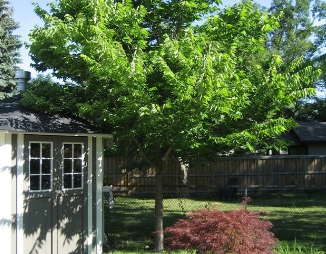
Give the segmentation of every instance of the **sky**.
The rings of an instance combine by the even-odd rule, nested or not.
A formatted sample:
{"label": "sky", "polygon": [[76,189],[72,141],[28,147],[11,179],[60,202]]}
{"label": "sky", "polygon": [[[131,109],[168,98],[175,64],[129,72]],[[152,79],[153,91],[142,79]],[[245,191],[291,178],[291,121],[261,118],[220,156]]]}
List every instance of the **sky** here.
{"label": "sky", "polygon": [[[28,35],[34,26],[37,25],[42,26],[42,22],[37,16],[34,11],[34,7],[31,2],[37,2],[42,8],[46,8],[47,4],[51,0],[9,0],[10,4],[14,9],[13,16],[14,20],[19,23],[20,27],[13,32],[15,34],[20,35],[23,42],[28,42],[29,40]],[[38,73],[30,66],[31,62],[32,62],[28,54],[29,51],[23,46],[20,50],[22,62],[21,64],[18,64],[18,67],[26,71],[31,72],[32,78],[36,78]],[[271,3],[271,0],[256,0],[256,2],[264,6],[269,7]],[[225,5],[229,4],[232,5],[238,2],[238,0],[223,0],[223,4]]]}

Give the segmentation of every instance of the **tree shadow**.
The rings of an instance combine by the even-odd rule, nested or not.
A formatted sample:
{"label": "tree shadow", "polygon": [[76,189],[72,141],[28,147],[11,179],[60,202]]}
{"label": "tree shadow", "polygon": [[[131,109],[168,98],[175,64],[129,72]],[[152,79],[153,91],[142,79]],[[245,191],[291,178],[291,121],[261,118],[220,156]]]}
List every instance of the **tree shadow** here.
{"label": "tree shadow", "polygon": [[[307,193],[284,193],[282,198],[277,194],[265,194],[258,199],[258,196],[254,197],[252,202],[248,205],[247,209],[254,211],[261,211],[265,212],[261,216],[271,221],[274,226],[271,230],[280,241],[303,241],[311,243],[326,252],[326,234],[325,227],[326,221],[325,196],[321,192],[319,196],[309,192]],[[117,242],[130,241],[144,241],[150,239],[154,240],[154,220],[155,216],[154,207],[154,200],[150,199],[130,197],[116,197],[117,202],[115,207],[111,210],[107,209],[105,218],[109,233]],[[178,203],[178,199],[170,199],[175,202],[175,209],[172,205],[164,210],[164,228],[172,225],[180,219],[184,218],[187,211],[182,209]],[[224,208],[237,209],[241,209],[241,205],[231,201],[222,202],[217,198],[210,197],[201,199],[197,196],[196,198],[191,198],[187,201],[206,203],[212,205],[210,208],[214,207],[213,200],[223,211]]]}
{"label": "tree shadow", "polygon": [[[87,182],[88,177],[87,170],[88,162],[85,158],[83,169],[84,174],[83,181],[83,188],[69,189],[62,188],[63,178],[62,173],[59,169],[61,164],[56,160],[63,157],[53,155],[54,159],[52,183],[52,188],[34,191],[28,190],[29,177],[28,164],[28,159],[21,165],[23,172],[18,172],[17,165],[12,167],[12,177],[16,184],[24,184],[16,189],[24,190],[21,195],[15,192],[15,194],[18,198],[15,204],[16,208],[12,216],[12,230],[16,233],[17,237],[16,248],[22,248],[25,253],[76,253],[74,254],[86,253],[89,244],[88,237],[90,234],[95,236],[97,231],[93,223],[92,229],[88,228],[88,201],[87,191],[88,187]],[[54,144],[60,141],[53,141],[56,139],[52,136],[47,139],[44,137],[30,137],[31,140],[42,140],[48,143],[51,139]],[[75,137],[72,141],[77,142],[83,141],[87,148],[86,137]],[[26,157],[29,154],[28,149],[28,143],[29,139],[25,139],[25,148],[23,150]],[[17,151],[13,151],[12,156],[12,161],[17,161]],[[95,237],[92,238],[93,246],[96,246]],[[86,158],[87,149],[85,149],[85,156]],[[22,178],[24,181],[17,180]],[[95,202],[92,207],[96,206]],[[54,146],[54,150],[58,149]],[[23,242],[23,246],[19,245]],[[17,140],[17,137],[12,138]],[[95,175],[93,177],[95,182]]]}
{"label": "tree shadow", "polygon": [[[52,253],[55,249],[62,253],[74,253],[78,254],[82,253],[86,253],[87,247],[86,236],[87,238],[87,221],[84,216],[87,211],[87,200],[84,196],[73,192],[63,194],[62,196],[55,196],[48,193],[44,194],[39,193],[35,194],[25,193],[24,208],[23,214],[13,216],[13,226],[18,225],[18,230],[23,230],[24,240],[24,253]],[[24,220],[21,224],[20,220]]]}

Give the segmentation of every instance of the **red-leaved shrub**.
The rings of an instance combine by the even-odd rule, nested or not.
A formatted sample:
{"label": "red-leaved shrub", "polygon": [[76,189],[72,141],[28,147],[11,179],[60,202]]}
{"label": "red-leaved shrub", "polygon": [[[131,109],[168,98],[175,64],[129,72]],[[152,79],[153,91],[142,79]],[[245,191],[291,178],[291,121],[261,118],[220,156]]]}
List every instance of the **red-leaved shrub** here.
{"label": "red-leaved shrub", "polygon": [[202,210],[193,211],[187,215],[185,219],[181,219],[173,225],[164,230],[167,236],[165,240],[167,250],[192,250],[197,249],[197,253],[239,253],[243,254],[248,253],[252,254],[257,253],[262,254],[273,253],[272,247],[277,245],[277,240],[272,232],[269,231],[273,225],[270,221],[265,220],[260,217],[261,213],[249,211],[245,209],[226,211],[202,209]]}

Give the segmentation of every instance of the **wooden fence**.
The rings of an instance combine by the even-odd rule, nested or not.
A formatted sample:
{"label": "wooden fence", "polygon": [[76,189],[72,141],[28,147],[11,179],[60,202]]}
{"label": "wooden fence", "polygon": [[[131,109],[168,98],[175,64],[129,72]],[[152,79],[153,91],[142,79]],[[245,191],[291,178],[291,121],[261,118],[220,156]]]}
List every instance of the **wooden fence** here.
{"label": "wooden fence", "polygon": [[[164,175],[164,192],[174,194],[185,188],[193,192],[200,192],[212,190],[227,185],[228,178],[235,177],[238,179],[239,187],[243,187],[256,188],[260,190],[295,188],[326,188],[326,156],[258,156],[256,157],[221,157],[217,161],[208,163],[203,166],[193,166],[188,169],[186,178],[179,163],[172,163],[168,170]],[[126,162],[126,158],[118,158],[105,158],[105,170],[104,175],[112,185],[113,184],[116,190],[132,194],[153,194],[155,191],[155,170],[151,169],[145,170],[136,170],[127,172],[122,166]],[[185,179],[187,183],[186,186],[182,183]]]}

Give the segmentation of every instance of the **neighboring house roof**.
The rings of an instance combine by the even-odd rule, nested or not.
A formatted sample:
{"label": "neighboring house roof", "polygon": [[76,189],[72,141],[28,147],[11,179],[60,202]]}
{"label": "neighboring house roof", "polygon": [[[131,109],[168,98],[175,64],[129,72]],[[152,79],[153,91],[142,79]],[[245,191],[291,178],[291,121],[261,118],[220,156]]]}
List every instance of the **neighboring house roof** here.
{"label": "neighboring house roof", "polygon": [[294,132],[292,129],[290,132],[282,134],[279,136],[280,138],[285,140],[290,143],[288,144],[291,146],[300,146],[301,144],[301,143],[298,137]]}
{"label": "neighboring house roof", "polygon": [[21,95],[16,95],[16,96],[2,100],[0,100],[0,130],[15,131],[46,133],[55,133],[82,134],[80,133],[88,134],[92,134],[109,133],[96,126],[77,118],[64,116],[41,113],[36,112],[23,106],[20,101]]}
{"label": "neighboring house roof", "polygon": [[303,142],[325,142],[326,140],[326,122],[300,122],[297,124],[299,124],[294,130],[294,131],[302,143]]}

